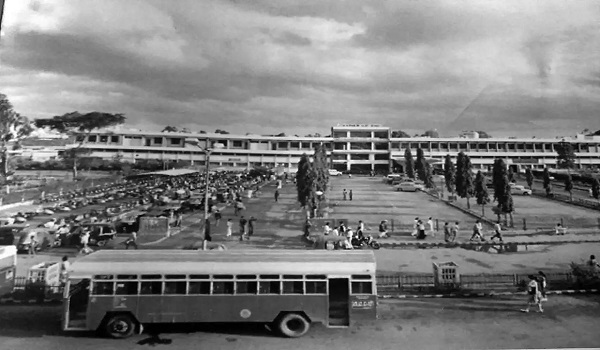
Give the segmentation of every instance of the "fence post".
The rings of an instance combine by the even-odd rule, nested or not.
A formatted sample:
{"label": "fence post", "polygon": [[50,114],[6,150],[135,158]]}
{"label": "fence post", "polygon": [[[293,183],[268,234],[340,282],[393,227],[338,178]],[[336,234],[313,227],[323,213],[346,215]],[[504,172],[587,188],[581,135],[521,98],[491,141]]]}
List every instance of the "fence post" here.
{"label": "fence post", "polygon": [[523,218],[523,230],[526,231],[527,229],[526,218]]}
{"label": "fence post", "polygon": [[564,227],[564,224],[562,216],[560,219],[561,227],[565,228]]}
{"label": "fence post", "polygon": [[394,229],[394,219],[391,219],[391,231],[390,231],[391,233],[395,232]]}

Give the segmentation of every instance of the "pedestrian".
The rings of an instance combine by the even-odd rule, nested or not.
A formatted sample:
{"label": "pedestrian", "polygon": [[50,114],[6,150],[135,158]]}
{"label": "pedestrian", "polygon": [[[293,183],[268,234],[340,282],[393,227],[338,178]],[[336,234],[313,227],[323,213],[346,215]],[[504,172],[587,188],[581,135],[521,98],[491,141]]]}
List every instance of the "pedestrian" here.
{"label": "pedestrian", "polygon": [[214,212],[215,223],[215,227],[219,227],[218,226],[222,218],[222,215],[219,209],[216,209],[215,214]]}
{"label": "pedestrian", "polygon": [[347,190],[345,189],[343,189],[343,200],[346,201],[347,199]]}
{"label": "pedestrian", "polygon": [[338,228],[339,233],[343,235],[347,229],[343,221],[340,221],[340,224]]}
{"label": "pedestrian", "polygon": [[67,257],[66,255],[62,257],[62,260],[60,266],[60,281],[62,285],[66,284],[66,283],[68,279],[68,274],[70,267],[70,263],[68,260],[68,255]]}
{"label": "pedestrian", "polygon": [[527,291],[528,297],[527,306],[525,309],[521,309],[522,312],[528,313],[531,306],[536,304],[538,307],[538,312],[542,313],[543,311],[541,300],[541,296],[539,287],[535,275],[529,275],[528,277],[530,280],[527,286]]}
{"label": "pedestrian", "polygon": [[541,300],[542,301],[547,301],[546,288],[547,290],[547,278],[544,272],[542,271],[538,271],[538,284],[540,288]]}
{"label": "pedestrian", "polygon": [[416,237],[418,232],[418,225],[420,220],[417,216],[414,220],[413,225],[413,232],[410,234],[414,237]]}
{"label": "pedestrian", "polygon": [[435,237],[434,224],[434,223],[431,216],[428,220],[427,222],[429,233],[432,237]]}
{"label": "pedestrian", "polygon": [[364,224],[362,220],[359,220],[359,221],[356,232],[357,236],[357,238],[361,239],[363,238]]}
{"label": "pedestrian", "polygon": [[590,258],[587,263],[587,266],[593,270],[597,270],[596,271],[600,268],[600,264],[597,261],[595,255],[590,255]]}
{"label": "pedestrian", "polygon": [[561,223],[557,223],[555,227],[555,234],[558,235],[565,235],[566,231],[566,228],[562,226],[562,224]]}
{"label": "pedestrian", "polygon": [[424,240],[426,237],[425,226],[423,222],[424,221],[419,220],[418,223],[417,228],[418,226],[418,232],[416,238],[419,240]]}
{"label": "pedestrian", "polygon": [[492,241],[496,238],[498,238],[500,242],[503,242],[503,238],[502,238],[500,221],[496,221],[496,222],[494,225],[494,234],[490,239],[490,241]]}
{"label": "pedestrian", "polygon": [[274,198],[277,203],[278,201],[278,199],[280,194],[278,189],[277,188],[274,194]]}
{"label": "pedestrian", "polygon": [[181,227],[182,219],[182,215],[181,211],[177,211],[176,220],[176,227]]}
{"label": "pedestrian", "polygon": [[349,191],[349,200],[352,201],[353,199],[353,192],[351,188]]}
{"label": "pedestrian", "polygon": [[481,233],[482,229],[482,225],[480,221],[481,220],[477,220],[474,225],[473,227],[473,231],[470,241],[472,241],[476,238],[478,238],[482,241],[484,241],[485,240]]}
{"label": "pedestrian", "polygon": [[460,228],[459,226],[459,222],[458,221],[454,223],[454,224],[451,228],[451,238],[450,236],[451,242],[453,242],[455,241]]}
{"label": "pedestrian", "polygon": [[451,227],[450,227],[448,222],[445,222],[444,227],[444,239],[446,243],[450,242],[451,236]]}
{"label": "pedestrian", "polygon": [[212,241],[211,232],[210,222],[208,218],[208,216],[205,220],[204,239],[209,242]]}
{"label": "pedestrian", "polygon": [[233,223],[231,218],[227,220],[226,225],[227,226],[226,237],[231,237],[232,235],[232,233]]}
{"label": "pedestrian", "polygon": [[28,252],[29,256],[33,257],[34,256],[36,255],[36,248],[38,243],[36,237],[36,233],[33,233],[33,231],[30,235],[30,243]]}
{"label": "pedestrian", "polygon": [[130,238],[126,240],[125,244],[126,248],[125,247],[126,251],[130,247],[128,246],[133,245],[137,251],[138,248],[137,243],[137,234],[134,230],[130,235]]}
{"label": "pedestrian", "polygon": [[346,234],[346,238],[351,244],[354,237],[353,230],[352,232],[351,228],[348,228],[346,231],[345,236]]}
{"label": "pedestrian", "polygon": [[308,217],[306,219],[303,227],[304,237],[307,238],[308,238],[310,234],[310,230],[312,226],[312,224]]}
{"label": "pedestrian", "polygon": [[387,229],[387,220],[382,220],[379,225],[379,238],[389,238],[389,237]]}
{"label": "pedestrian", "polygon": [[326,222],[324,226],[324,235],[329,235],[329,234],[332,230],[330,226],[329,222]]}
{"label": "pedestrian", "polygon": [[251,216],[248,221],[248,239],[253,235],[254,227],[254,222],[258,221],[257,220],[254,216]]}

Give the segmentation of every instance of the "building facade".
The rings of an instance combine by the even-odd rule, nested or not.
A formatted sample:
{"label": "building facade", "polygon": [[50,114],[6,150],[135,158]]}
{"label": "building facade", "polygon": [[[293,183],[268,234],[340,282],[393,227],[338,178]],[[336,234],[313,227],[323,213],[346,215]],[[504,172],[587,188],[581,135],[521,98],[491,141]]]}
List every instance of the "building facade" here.
{"label": "building facade", "polygon": [[480,138],[469,133],[469,137],[439,138],[422,137],[406,138],[393,138],[390,128],[375,124],[346,124],[332,127],[330,136],[323,137],[271,136],[247,135],[151,132],[133,131],[100,131],[78,136],[77,141],[90,151],[90,156],[105,159],[118,159],[128,162],[134,162],[151,160],[165,162],[188,162],[193,166],[206,166],[206,149],[211,149],[210,166],[231,169],[247,169],[256,166],[264,166],[294,172],[302,154],[311,154],[316,145],[324,145],[332,168],[344,171],[361,172],[386,172],[402,169],[405,151],[409,148],[415,157],[417,149],[421,148],[429,162],[440,168],[446,155],[450,154],[454,160],[460,151],[468,154],[475,169],[490,170],[495,158],[502,158],[515,172],[527,168],[540,169],[545,167],[554,168],[556,164],[556,145],[563,141],[573,144],[577,157],[576,166],[582,168],[600,168],[600,138],[580,135],[570,138]]}

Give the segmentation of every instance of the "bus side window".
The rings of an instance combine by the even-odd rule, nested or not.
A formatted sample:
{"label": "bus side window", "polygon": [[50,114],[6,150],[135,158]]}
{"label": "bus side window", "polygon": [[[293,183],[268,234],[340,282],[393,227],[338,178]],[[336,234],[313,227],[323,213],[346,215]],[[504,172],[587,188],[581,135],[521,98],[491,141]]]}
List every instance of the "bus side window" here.
{"label": "bus side window", "polygon": [[214,281],[213,284],[213,294],[230,295],[234,294],[234,283],[231,281],[226,282],[222,281]]}
{"label": "bus side window", "polygon": [[190,281],[189,284],[189,290],[188,294],[202,294],[206,295],[210,294],[210,282],[208,281]]}
{"label": "bus side window", "polygon": [[283,294],[303,294],[303,281],[284,281],[283,284]]}
{"label": "bus side window", "polygon": [[280,282],[278,281],[260,281],[259,284],[259,294],[280,294]]}
{"label": "bus side window", "polygon": [[144,281],[142,282],[141,283],[140,294],[143,295],[154,295],[161,294],[162,288],[162,282],[156,281]]}
{"label": "bus side window", "polygon": [[137,281],[135,282],[117,282],[116,285],[116,290],[115,294],[118,295],[137,295],[138,293],[138,283]]}
{"label": "bus side window", "polygon": [[366,282],[359,282],[353,281],[352,284],[352,294],[373,294],[372,283],[371,281]]}
{"label": "bus side window", "polygon": [[182,294],[186,294],[186,282],[184,281],[166,281],[165,284],[164,294],[176,294],[180,295]]}
{"label": "bus side window", "polygon": [[307,281],[305,282],[306,290],[306,294],[327,294],[327,286],[325,281]]}
{"label": "bus side window", "polygon": [[257,292],[257,282],[255,281],[239,281],[237,282],[236,283],[236,294],[256,294]]}
{"label": "bus side window", "polygon": [[102,282],[94,281],[93,286],[93,295],[111,295],[113,294],[114,284],[111,280],[111,282]]}

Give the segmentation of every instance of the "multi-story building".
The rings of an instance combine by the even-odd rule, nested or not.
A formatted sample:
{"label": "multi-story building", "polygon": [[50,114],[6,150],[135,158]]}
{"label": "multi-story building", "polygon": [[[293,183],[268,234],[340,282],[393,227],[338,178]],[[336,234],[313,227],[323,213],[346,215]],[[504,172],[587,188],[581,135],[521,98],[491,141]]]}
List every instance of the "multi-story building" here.
{"label": "multi-story building", "polygon": [[464,133],[465,137],[446,137],[434,138],[426,137],[400,138],[392,137],[390,128],[373,124],[348,124],[331,127],[331,136],[323,137],[272,136],[201,133],[180,133],[107,130],[78,136],[77,141],[84,142],[83,147],[91,150],[91,156],[133,162],[147,160],[188,162],[192,165],[206,165],[205,149],[211,149],[210,162],[211,167],[238,168],[250,168],[254,166],[276,167],[293,173],[303,153],[311,154],[315,145],[322,144],[327,151],[332,167],[339,170],[360,172],[369,171],[386,172],[403,166],[405,150],[410,149],[414,157],[418,148],[422,149],[427,160],[434,164],[441,164],[448,153],[455,159],[457,154],[462,151],[469,155],[474,168],[489,169],[496,158],[502,158],[516,171],[528,168],[540,169],[546,167],[553,168],[556,164],[556,145],[563,141],[573,144],[577,157],[576,165],[581,168],[600,167],[600,137],[579,135],[569,138],[479,138],[475,133]]}

